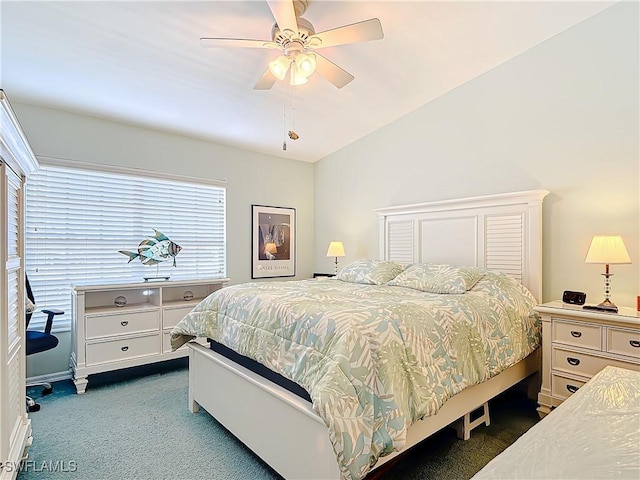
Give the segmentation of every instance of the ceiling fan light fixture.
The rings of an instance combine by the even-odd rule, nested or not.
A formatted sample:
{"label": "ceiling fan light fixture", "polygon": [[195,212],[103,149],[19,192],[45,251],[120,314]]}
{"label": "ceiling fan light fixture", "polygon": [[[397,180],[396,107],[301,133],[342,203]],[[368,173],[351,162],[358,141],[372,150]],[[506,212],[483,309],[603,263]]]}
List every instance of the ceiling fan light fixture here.
{"label": "ceiling fan light fixture", "polygon": [[295,61],[296,64],[300,73],[306,77],[308,77],[315,72],[316,65],[316,61],[315,54],[305,54],[303,53],[296,56]]}
{"label": "ceiling fan light fixture", "polygon": [[307,75],[301,72],[295,61],[291,63],[290,74],[290,84],[294,86],[298,86],[307,83]]}
{"label": "ceiling fan light fixture", "polygon": [[281,55],[274,60],[269,63],[269,69],[274,76],[280,80],[284,79],[291,63],[291,61],[287,56]]}

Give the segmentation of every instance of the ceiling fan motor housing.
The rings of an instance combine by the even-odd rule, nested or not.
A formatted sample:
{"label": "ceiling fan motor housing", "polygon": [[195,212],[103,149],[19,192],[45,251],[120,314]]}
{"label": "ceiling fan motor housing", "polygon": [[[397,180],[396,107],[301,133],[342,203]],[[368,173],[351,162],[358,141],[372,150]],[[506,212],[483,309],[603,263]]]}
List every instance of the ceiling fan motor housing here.
{"label": "ceiling fan motor housing", "polygon": [[289,30],[282,32],[277,24],[273,25],[271,34],[273,42],[280,46],[286,56],[290,56],[293,54],[302,53],[307,47],[309,43],[309,38],[316,33],[313,26],[310,22],[303,18],[297,18],[298,28],[298,32],[293,32]]}

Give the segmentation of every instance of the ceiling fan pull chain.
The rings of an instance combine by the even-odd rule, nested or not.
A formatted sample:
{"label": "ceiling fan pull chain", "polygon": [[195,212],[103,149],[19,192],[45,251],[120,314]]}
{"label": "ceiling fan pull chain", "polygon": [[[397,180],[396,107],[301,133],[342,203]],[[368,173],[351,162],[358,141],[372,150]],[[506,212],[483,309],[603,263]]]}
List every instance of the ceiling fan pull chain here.
{"label": "ceiling fan pull chain", "polygon": [[286,102],[287,101],[283,102],[283,132],[282,130],[283,137],[283,144],[282,148],[285,152],[287,148],[286,137]]}
{"label": "ceiling fan pull chain", "polygon": [[293,129],[289,130],[288,135],[290,139],[295,140],[299,139],[299,135],[298,134],[295,130],[296,110],[296,105],[295,107],[296,99],[296,86],[292,86],[293,90],[292,99],[292,118],[293,116],[292,124],[292,128]]}
{"label": "ceiling fan pull chain", "polygon": [[282,132],[283,138],[283,143],[282,147],[283,151],[287,151],[287,136],[286,115],[287,93],[287,87],[285,83],[282,90],[283,94],[283,128]]}
{"label": "ceiling fan pull chain", "polygon": [[296,127],[295,123],[296,119],[296,102],[297,98],[296,97],[297,91],[297,87],[293,85],[292,90],[293,88],[292,101],[292,129],[295,133],[295,127]]}

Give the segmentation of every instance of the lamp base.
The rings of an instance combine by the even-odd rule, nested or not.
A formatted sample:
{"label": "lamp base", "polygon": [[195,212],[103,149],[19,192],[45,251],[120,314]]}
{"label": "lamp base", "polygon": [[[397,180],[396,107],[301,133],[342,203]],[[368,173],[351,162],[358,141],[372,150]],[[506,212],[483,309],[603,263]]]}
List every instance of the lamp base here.
{"label": "lamp base", "polygon": [[608,298],[604,298],[606,299],[599,304],[597,306],[604,310],[618,312],[618,307]]}
{"label": "lamp base", "polygon": [[612,302],[608,299],[606,299],[598,305],[583,305],[583,309],[600,311],[612,313],[618,313],[618,307]]}
{"label": "lamp base", "polygon": [[602,312],[613,313],[618,313],[618,308],[616,307],[605,307],[607,306],[602,307],[598,305],[584,305],[582,308],[586,310],[593,310]]}

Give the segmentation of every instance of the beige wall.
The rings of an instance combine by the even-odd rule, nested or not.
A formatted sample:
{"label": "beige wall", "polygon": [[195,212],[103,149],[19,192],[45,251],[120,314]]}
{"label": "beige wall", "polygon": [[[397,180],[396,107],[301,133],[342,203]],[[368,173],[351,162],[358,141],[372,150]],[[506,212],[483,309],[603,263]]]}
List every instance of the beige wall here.
{"label": "beige wall", "polygon": [[343,240],[347,254],[341,265],[358,258],[378,256],[376,208],[445,199],[542,188],[551,191],[544,202],[543,301],[559,299],[565,289],[586,291],[590,303],[597,303],[603,299],[603,265],[588,265],[583,262],[593,234],[622,234],[633,264],[613,266],[613,300],[620,305],[635,306],[636,295],[640,295],[639,192],[639,91],[638,2],[622,2],[475,79],[315,164],[315,250],[317,267],[331,272],[331,261],[324,256],[329,240]]}
{"label": "beige wall", "polygon": [[[297,234],[297,251],[296,278],[309,278],[313,270],[313,166],[308,163],[289,160],[218,145],[207,142],[41,107],[11,102],[36,156],[46,156],[91,163],[96,163],[223,180],[227,180],[227,274],[233,284],[251,280],[251,204],[257,204],[296,208]],[[64,371],[68,369],[70,350],[70,333],[58,334],[61,344],[55,349],[27,359],[27,375],[32,376]]]}

